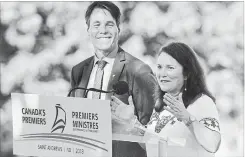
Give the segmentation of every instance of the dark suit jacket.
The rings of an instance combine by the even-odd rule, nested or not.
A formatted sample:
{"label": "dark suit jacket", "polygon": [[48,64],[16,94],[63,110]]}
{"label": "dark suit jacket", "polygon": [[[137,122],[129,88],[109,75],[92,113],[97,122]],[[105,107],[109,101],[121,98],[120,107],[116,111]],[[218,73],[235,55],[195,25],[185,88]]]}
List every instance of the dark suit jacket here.
{"label": "dark suit jacket", "polygon": [[[123,50],[124,49],[119,48],[118,53],[115,59],[110,79],[108,85],[108,90],[112,90],[112,86],[118,81],[126,81],[129,86],[129,94],[120,95],[116,95],[119,99],[128,104],[128,96],[132,94],[135,107],[135,114],[140,122],[145,125],[150,119],[154,106],[155,102],[153,96],[155,88],[157,84],[156,80],[154,76],[150,67],[146,64],[131,55]],[[78,64],[72,68],[71,79],[71,84],[72,88],[77,87],[82,87],[86,88],[88,84],[89,78],[93,67],[94,59],[94,55]],[[113,141],[113,157],[142,157],[146,156],[146,152],[142,149],[138,143],[132,142],[117,141]],[[84,97],[85,92],[82,90],[77,90],[71,94],[72,96],[79,97]],[[106,94],[106,99],[110,99],[112,93],[108,93],[110,94]]]}

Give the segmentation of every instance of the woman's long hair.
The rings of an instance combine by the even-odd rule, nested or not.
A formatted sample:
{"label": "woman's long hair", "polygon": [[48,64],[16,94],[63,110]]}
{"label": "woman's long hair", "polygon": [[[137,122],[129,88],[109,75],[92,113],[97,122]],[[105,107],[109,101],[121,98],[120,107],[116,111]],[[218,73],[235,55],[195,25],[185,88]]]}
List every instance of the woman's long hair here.
{"label": "woman's long hair", "polygon": [[[175,59],[183,68],[183,75],[188,79],[184,81],[184,85],[183,89],[186,88],[186,90],[182,90],[183,94],[182,96],[184,104],[186,108],[193,102],[203,94],[205,94],[208,96],[215,102],[215,98],[212,95],[208,90],[205,81],[204,73],[202,68],[196,57],[194,50],[193,50],[187,45],[183,43],[177,42],[172,42],[166,46],[162,47],[159,52],[158,57],[159,57],[161,53],[166,53]],[[155,110],[158,112],[162,111],[163,107],[163,106],[167,105],[163,102],[163,95],[166,93],[162,91],[161,90],[159,86],[156,88],[155,95],[156,102],[155,106]]]}

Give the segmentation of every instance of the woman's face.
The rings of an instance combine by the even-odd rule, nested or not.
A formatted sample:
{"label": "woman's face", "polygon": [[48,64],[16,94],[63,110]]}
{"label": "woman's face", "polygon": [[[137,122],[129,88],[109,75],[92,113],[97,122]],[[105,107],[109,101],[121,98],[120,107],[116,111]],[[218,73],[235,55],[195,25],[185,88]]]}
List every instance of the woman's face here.
{"label": "woman's face", "polygon": [[168,53],[162,52],[157,59],[157,65],[156,72],[157,80],[159,84],[162,91],[167,92],[173,95],[175,95],[179,94],[184,84],[183,68],[174,58],[167,54]]}

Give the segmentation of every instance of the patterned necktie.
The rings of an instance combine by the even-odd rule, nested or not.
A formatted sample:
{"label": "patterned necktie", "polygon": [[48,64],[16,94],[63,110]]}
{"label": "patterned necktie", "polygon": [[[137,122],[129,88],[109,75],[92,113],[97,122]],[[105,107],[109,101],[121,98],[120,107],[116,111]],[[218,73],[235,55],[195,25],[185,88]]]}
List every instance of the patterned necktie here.
{"label": "patterned necktie", "polygon": [[[104,68],[107,62],[103,60],[99,60],[101,61],[97,61],[98,66],[98,70],[97,68],[94,84],[94,88],[98,89],[102,89],[103,80]],[[92,99],[100,99],[101,95],[101,92],[92,92]]]}

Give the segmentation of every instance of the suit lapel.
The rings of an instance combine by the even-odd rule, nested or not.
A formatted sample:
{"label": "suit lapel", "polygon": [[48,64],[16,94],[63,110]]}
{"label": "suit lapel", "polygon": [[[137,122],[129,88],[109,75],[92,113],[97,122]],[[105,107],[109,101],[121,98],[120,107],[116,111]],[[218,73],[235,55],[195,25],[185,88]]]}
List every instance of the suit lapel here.
{"label": "suit lapel", "polygon": [[[125,52],[119,47],[117,56],[116,56],[113,66],[111,74],[108,85],[107,89],[108,91],[114,89],[112,88],[113,84],[114,84],[119,81],[120,78],[122,73],[123,73],[123,69],[124,71],[126,61]],[[106,100],[110,100],[110,98],[112,95],[112,93],[107,93],[106,96]]]}
{"label": "suit lapel", "polygon": [[[86,88],[87,88],[88,83],[92,69],[93,69],[94,61],[94,57],[90,57],[92,58],[84,65],[82,77],[80,82],[79,87]],[[77,90],[76,93],[76,97],[84,97],[85,91],[83,90]]]}

